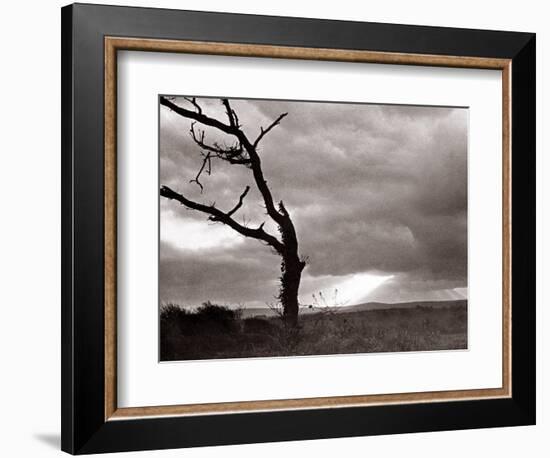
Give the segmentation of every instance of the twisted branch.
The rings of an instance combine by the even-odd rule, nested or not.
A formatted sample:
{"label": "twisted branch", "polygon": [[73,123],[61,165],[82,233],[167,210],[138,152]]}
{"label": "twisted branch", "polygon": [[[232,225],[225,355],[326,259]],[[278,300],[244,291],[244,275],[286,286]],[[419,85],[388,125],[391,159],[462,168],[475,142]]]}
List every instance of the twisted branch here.
{"label": "twisted branch", "polygon": [[278,253],[283,253],[284,249],[283,244],[275,237],[267,233],[263,228],[263,223],[257,228],[251,228],[241,225],[230,216],[242,206],[242,200],[248,191],[246,189],[241,196],[239,202],[231,211],[226,213],[219,209],[213,205],[210,206],[195,202],[174,191],[170,188],[166,186],[162,186],[160,190],[160,195],[166,198],[176,200],[186,207],[191,209],[200,211],[209,215],[209,220],[215,222],[220,222],[227,225],[242,235],[248,237],[260,240],[272,247]]}

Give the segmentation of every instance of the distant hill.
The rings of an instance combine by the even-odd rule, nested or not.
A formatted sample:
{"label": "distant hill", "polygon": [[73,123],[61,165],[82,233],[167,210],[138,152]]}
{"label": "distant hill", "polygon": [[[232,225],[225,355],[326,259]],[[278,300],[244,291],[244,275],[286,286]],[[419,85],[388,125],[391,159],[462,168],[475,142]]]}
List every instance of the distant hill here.
{"label": "distant hill", "polygon": [[397,303],[367,302],[367,303],[359,304],[347,307],[341,307],[347,311],[358,311],[371,310],[388,309],[409,308],[413,308],[419,306],[437,308],[445,307],[462,306],[467,304],[467,300],[453,300],[449,301],[417,301]]}
{"label": "distant hill", "polygon": [[[440,308],[455,307],[467,305],[467,300],[451,300],[449,301],[418,301],[395,303],[369,302],[350,306],[327,307],[340,314],[345,313],[374,310],[410,308],[421,307]],[[274,311],[268,308],[246,308],[242,310],[242,317],[245,318],[257,316],[264,316],[269,317],[277,315]],[[305,306],[300,309],[300,314],[311,314],[318,313],[323,310],[323,307]]]}

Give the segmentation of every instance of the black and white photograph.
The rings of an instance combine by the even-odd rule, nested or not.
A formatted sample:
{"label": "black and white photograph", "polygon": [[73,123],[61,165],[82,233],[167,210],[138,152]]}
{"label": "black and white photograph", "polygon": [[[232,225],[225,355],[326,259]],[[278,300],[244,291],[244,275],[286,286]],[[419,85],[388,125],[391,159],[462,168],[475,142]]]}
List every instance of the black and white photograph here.
{"label": "black and white photograph", "polygon": [[420,351],[467,349],[467,187],[468,109],[464,107],[415,106],[311,101],[292,101],[160,95],[159,100],[160,216],[159,304],[160,308],[160,361]]}
{"label": "black and white photograph", "polygon": [[201,0],[93,0],[83,3],[34,0],[4,3],[1,32],[3,45],[1,165],[2,216],[1,263],[2,435],[0,455],[10,458],[59,458],[61,454],[137,458],[347,458],[382,457],[461,458],[486,454],[500,458],[545,457],[550,435],[549,357],[550,301],[550,162],[548,158],[550,97],[548,86],[550,22],[544,2],[453,2],[392,0],[388,2],[277,2]]}

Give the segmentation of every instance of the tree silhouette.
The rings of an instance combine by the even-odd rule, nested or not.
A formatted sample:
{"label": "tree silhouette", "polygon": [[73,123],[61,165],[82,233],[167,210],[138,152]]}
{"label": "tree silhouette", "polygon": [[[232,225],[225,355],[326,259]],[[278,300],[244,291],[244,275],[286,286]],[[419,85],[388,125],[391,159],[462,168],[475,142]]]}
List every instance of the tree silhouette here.
{"label": "tree silhouette", "polygon": [[[280,114],[267,128],[260,127],[259,135],[251,141],[242,130],[237,114],[232,108],[228,99],[221,99],[227,118],[226,123],[205,114],[202,108],[195,98],[183,97],[193,109],[188,109],[176,104],[169,98],[162,96],[159,103],[181,116],[192,120],[190,134],[196,145],[201,149],[202,163],[195,177],[190,182],[195,183],[203,191],[201,176],[205,173],[210,175],[212,161],[218,159],[233,165],[245,167],[251,170],[255,184],[263,199],[266,213],[277,225],[280,239],[264,230],[264,222],[254,229],[236,221],[233,216],[241,207],[251,187],[246,186],[235,205],[229,211],[223,211],[213,204],[208,205],[193,201],[164,185],[160,189],[160,196],[175,200],[188,208],[199,211],[208,215],[208,220],[225,224],[243,236],[259,240],[270,247],[281,259],[281,270],[279,298],[283,311],[283,317],[286,324],[293,327],[297,325],[299,308],[298,295],[302,272],[307,262],[299,256],[298,242],[295,228],[289,213],[282,200],[275,204],[271,191],[264,176],[258,147],[262,139],[281,122],[287,113]],[[205,131],[196,127],[196,123],[218,130],[233,139],[230,147],[216,142],[208,144],[205,138]]]}

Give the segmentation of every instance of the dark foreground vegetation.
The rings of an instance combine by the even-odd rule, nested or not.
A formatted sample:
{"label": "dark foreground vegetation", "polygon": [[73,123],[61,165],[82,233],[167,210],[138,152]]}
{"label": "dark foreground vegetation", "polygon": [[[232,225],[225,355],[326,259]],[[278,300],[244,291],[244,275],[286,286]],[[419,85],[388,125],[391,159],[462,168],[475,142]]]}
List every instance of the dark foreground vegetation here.
{"label": "dark foreground vegetation", "polygon": [[347,311],[345,307],[338,309],[327,307],[301,314],[297,328],[287,326],[278,315],[245,317],[242,311],[207,303],[195,310],[190,311],[173,304],[163,306],[160,315],[160,359],[164,361],[256,357],[345,354],[360,353],[445,350],[467,348],[467,301],[456,301],[436,306],[419,304],[411,306],[373,310]]}

